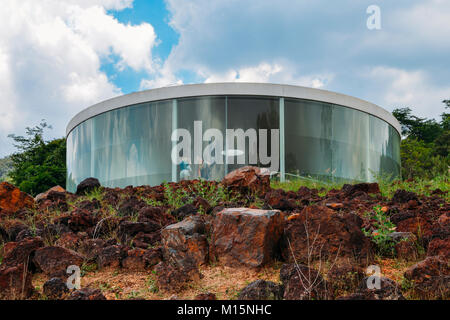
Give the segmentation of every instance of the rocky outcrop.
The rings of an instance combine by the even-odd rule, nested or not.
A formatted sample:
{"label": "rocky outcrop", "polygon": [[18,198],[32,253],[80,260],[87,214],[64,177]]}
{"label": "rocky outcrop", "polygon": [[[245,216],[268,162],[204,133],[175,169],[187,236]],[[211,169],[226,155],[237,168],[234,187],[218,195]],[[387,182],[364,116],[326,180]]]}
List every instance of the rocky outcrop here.
{"label": "rocky outcrop", "polygon": [[127,256],[127,252],[123,246],[116,245],[112,245],[102,248],[99,252],[97,258],[97,264],[100,269],[107,267],[117,268],[121,266],[122,260]]}
{"label": "rocky outcrop", "polygon": [[270,174],[269,170],[265,168],[261,168],[250,166],[246,166],[235,170],[227,174],[222,181],[222,184],[231,189],[237,191],[241,193],[255,193],[260,194],[264,193],[270,189]]}
{"label": "rocky outcrop", "polygon": [[423,299],[448,299],[450,296],[450,268],[448,260],[441,256],[431,256],[433,257],[428,257],[424,260],[412,266],[404,273],[404,277],[408,280],[412,282],[413,288],[416,294]]}
{"label": "rocky outcrop", "polygon": [[392,199],[392,202],[397,203],[406,203],[411,200],[416,201],[418,200],[418,196],[414,192],[410,192],[405,190],[398,189],[400,190],[396,190]]}
{"label": "rocky outcrop", "polygon": [[32,276],[28,269],[27,265],[23,263],[10,267],[2,265],[0,267],[0,299],[6,299],[10,300],[23,299],[29,298],[34,292],[34,288],[32,284]]}
{"label": "rocky outcrop", "polygon": [[27,265],[31,268],[34,255],[36,250],[44,246],[43,240],[39,236],[34,238],[27,238],[21,241],[17,242],[10,242],[6,243],[3,249],[3,259],[1,267],[9,266],[7,267],[13,267],[20,264]]}
{"label": "rocky outcrop", "polygon": [[376,183],[360,183],[358,184],[344,184],[342,188],[342,192],[343,192],[345,198],[355,198],[362,195],[367,194],[379,194],[380,192],[379,185]]}
{"label": "rocky outcrop", "polygon": [[39,207],[39,210],[54,209],[58,209],[62,211],[68,211],[68,205],[66,201],[66,190],[60,186],[56,186],[51,188],[47,191],[43,193],[38,194],[34,199]]}
{"label": "rocky outcrop", "polygon": [[2,182],[0,185],[0,214],[7,215],[12,214],[22,209],[28,208],[32,208],[35,206],[35,202],[33,198],[26,193],[21,191],[17,188],[11,184],[7,182]]}
{"label": "rocky outcrop", "polygon": [[101,185],[98,179],[94,178],[91,177],[84,180],[79,184],[78,184],[76,192],[77,195],[84,195],[96,189],[101,187]]}
{"label": "rocky outcrop", "polygon": [[37,203],[42,202],[48,200],[53,201],[63,199],[65,199],[65,194],[66,190],[60,186],[58,185],[51,188],[45,192],[38,194],[34,199]]}
{"label": "rocky outcrop", "polygon": [[210,247],[210,255],[212,260],[216,260],[231,266],[242,265],[250,267],[260,267],[269,262],[277,255],[279,240],[283,231],[283,218],[280,211],[276,210],[264,210],[241,208],[229,208],[223,210],[216,215],[213,225]]}
{"label": "rocky outcrop", "polygon": [[305,208],[301,213],[288,220],[285,228],[283,250],[283,257],[288,261],[292,261],[296,260],[302,263],[306,263],[308,258],[312,261],[319,259],[328,260],[341,259],[343,258],[365,263],[371,259],[372,255],[372,245],[370,241],[361,231],[362,221],[357,215],[349,213],[339,213],[326,207],[313,205]]}
{"label": "rocky outcrop", "polygon": [[417,237],[413,233],[409,232],[394,232],[388,235],[392,240],[395,244],[395,250],[397,258],[405,260],[413,261],[418,258],[417,241]]}
{"label": "rocky outcrop", "polygon": [[187,261],[192,262],[197,266],[205,264],[208,262],[208,251],[209,249],[205,229],[205,224],[203,218],[200,216],[191,216],[178,223],[167,226],[161,232],[163,253],[164,259],[176,265],[183,266]]}
{"label": "rocky outcrop", "polygon": [[269,208],[282,210],[285,211],[291,211],[297,208],[296,198],[289,198],[286,193],[281,189],[275,189],[277,190],[272,190],[266,193],[264,198],[265,202],[265,203]]}
{"label": "rocky outcrop", "polygon": [[346,263],[341,265],[334,265],[327,273],[327,279],[333,292],[333,296],[337,296],[344,292],[352,292],[358,289],[361,283],[365,276],[365,274],[362,268],[356,265]]}
{"label": "rocky outcrop", "polygon": [[36,266],[46,274],[52,277],[63,277],[67,275],[67,268],[72,265],[75,265],[81,268],[81,266],[84,260],[84,257],[78,253],[74,251],[60,247],[54,246],[50,246],[41,248],[35,251],[33,262]]}

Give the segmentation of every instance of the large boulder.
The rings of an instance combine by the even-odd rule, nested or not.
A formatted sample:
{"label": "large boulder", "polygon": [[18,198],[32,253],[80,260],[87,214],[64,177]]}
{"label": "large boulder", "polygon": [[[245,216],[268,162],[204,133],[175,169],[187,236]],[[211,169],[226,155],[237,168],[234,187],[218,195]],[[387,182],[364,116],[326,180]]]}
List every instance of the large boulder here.
{"label": "large boulder", "polygon": [[180,266],[183,266],[186,260],[192,260],[197,265],[202,265],[208,263],[208,245],[207,238],[205,234],[205,225],[201,216],[191,216],[178,223],[167,226],[161,232],[163,255],[165,260]]}
{"label": "large boulder", "polygon": [[338,296],[345,292],[352,292],[359,288],[361,282],[365,276],[364,270],[360,267],[349,263],[346,263],[341,265],[334,265],[327,273],[327,280],[330,284],[330,289],[332,289],[334,296]]}
{"label": "large boulder", "polygon": [[343,193],[345,198],[349,198],[351,199],[361,195],[370,193],[375,194],[380,193],[379,185],[376,183],[361,183],[359,184],[344,184],[341,190]]}
{"label": "large boulder", "polygon": [[43,240],[39,236],[34,238],[27,238],[21,241],[17,242],[10,242],[6,243],[3,249],[3,254],[2,267],[5,266],[12,267],[21,264],[31,266],[34,254],[36,250],[44,246]]}
{"label": "large boulder", "polygon": [[372,245],[370,239],[365,236],[361,230],[362,223],[362,219],[356,215],[351,213],[343,213],[337,212],[324,206],[313,205],[304,208],[300,214],[294,215],[287,221],[284,234],[283,255],[286,261],[295,261],[303,263],[308,263],[308,258],[312,261],[321,259],[322,260],[349,259],[355,262],[365,263],[372,258]]}
{"label": "large boulder", "polygon": [[210,257],[231,266],[240,265],[251,267],[260,267],[269,262],[278,254],[279,243],[283,230],[283,218],[281,212],[277,210],[265,210],[242,208],[227,208],[216,214],[213,224],[210,246]]}
{"label": "large boulder", "polygon": [[161,248],[152,248],[147,250],[146,250],[143,256],[143,259],[147,267],[152,267],[156,265],[160,262],[162,261],[163,257]]}
{"label": "large boulder", "polygon": [[78,184],[76,192],[77,195],[84,195],[100,187],[101,187],[101,185],[98,179],[90,177],[84,180],[79,184]]}
{"label": "large boulder", "polygon": [[46,201],[44,200],[49,200],[53,201],[61,199],[65,199],[65,194],[66,190],[60,186],[58,185],[51,188],[45,192],[39,194],[33,199],[37,202]]}
{"label": "large boulder", "polygon": [[291,198],[288,198],[285,191],[281,189],[275,189],[266,193],[264,199],[265,203],[269,208],[282,210],[285,211],[290,211],[296,208],[297,207],[296,200]]}
{"label": "large boulder", "polygon": [[260,194],[264,193],[270,189],[270,173],[268,169],[264,168],[260,168],[252,166],[246,166],[235,170],[227,174],[222,181],[222,184],[234,190],[244,193],[251,192]]}
{"label": "large boulder", "polygon": [[117,245],[112,245],[102,248],[99,252],[97,258],[97,264],[100,269],[107,267],[117,268],[121,266],[122,260],[127,256],[127,252],[123,246]]}
{"label": "large boulder", "polygon": [[77,252],[78,252],[85,256],[87,260],[96,260],[103,248],[112,245],[116,243],[107,243],[105,240],[101,239],[84,239],[78,246]]}
{"label": "large boulder", "polygon": [[78,253],[74,251],[62,247],[52,246],[41,248],[35,251],[35,253],[33,261],[35,265],[47,275],[54,277],[63,276],[61,277],[67,276],[67,268],[72,265],[75,265],[81,268],[81,266],[84,261],[84,257]]}
{"label": "large boulder", "polygon": [[178,208],[172,212],[172,214],[176,219],[181,220],[189,216],[197,214],[198,210],[193,204],[186,204]]}
{"label": "large boulder", "polygon": [[387,235],[395,244],[395,248],[396,256],[401,259],[406,260],[416,261],[419,253],[418,254],[417,246],[416,241],[417,243],[417,237],[413,233],[409,232],[394,232]]}
{"label": "large boulder", "polygon": [[72,250],[77,251],[81,244],[87,237],[88,236],[82,237],[80,232],[76,234],[72,232],[68,232],[63,234],[56,240],[55,245],[61,247]]}
{"label": "large boulder", "polygon": [[406,203],[411,200],[419,201],[416,193],[400,189],[394,193],[392,200],[392,202],[397,203]]}
{"label": "large boulder", "polygon": [[433,257],[428,257],[424,260],[412,266],[404,272],[404,277],[412,283],[414,292],[423,299],[431,299],[435,298],[440,299],[448,299],[450,296],[450,268],[448,260],[441,256],[431,256]]}
{"label": "large boulder", "polygon": [[280,285],[270,281],[260,280],[256,280],[248,285],[240,291],[238,298],[240,300],[283,300],[283,287]]}
{"label": "large boulder", "polygon": [[158,224],[162,227],[172,224],[177,222],[175,218],[170,214],[167,211],[167,209],[156,207],[146,206],[141,209],[138,213],[138,221],[141,222],[152,222]]}
{"label": "large boulder", "polygon": [[160,225],[153,222],[140,222],[126,221],[122,221],[119,226],[119,235],[124,239],[131,238],[135,236],[139,233],[141,232],[146,233],[151,233],[157,231],[161,229]]}
{"label": "large boulder", "polygon": [[24,299],[29,298],[32,294],[34,290],[32,283],[32,276],[25,264],[21,263],[21,264],[14,266],[10,267],[3,265],[0,266],[0,299],[8,299],[12,300],[19,299]]}
{"label": "large boulder", "polygon": [[27,208],[33,208],[35,204],[33,197],[24,192],[22,192],[17,188],[11,184],[7,182],[2,182],[0,185],[0,212],[6,214],[12,214],[22,209]]}

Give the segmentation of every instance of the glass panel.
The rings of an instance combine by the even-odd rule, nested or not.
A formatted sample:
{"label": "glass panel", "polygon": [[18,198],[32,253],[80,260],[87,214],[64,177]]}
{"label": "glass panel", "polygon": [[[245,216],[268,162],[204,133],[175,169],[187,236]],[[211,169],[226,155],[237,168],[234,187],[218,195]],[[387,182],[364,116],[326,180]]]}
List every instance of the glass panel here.
{"label": "glass panel", "polygon": [[[270,164],[262,164],[260,156],[261,142],[259,138],[260,129],[267,129],[266,147],[268,152],[263,156],[271,157],[273,150],[271,141],[272,129],[279,129],[279,98],[262,97],[252,96],[248,97],[234,96],[229,96],[227,102],[227,129],[242,129],[245,133],[249,129],[254,129],[256,132],[256,141],[255,149],[256,159],[250,159],[250,138],[246,136],[244,150],[235,151],[239,153],[244,152],[244,160],[245,164],[238,164],[238,156],[229,157],[228,162],[228,172],[249,164],[256,165],[262,167],[270,167],[272,163],[275,167],[274,170],[279,171],[279,149],[277,150],[278,156],[276,160],[271,160]],[[234,139],[234,147],[238,147],[237,139]],[[277,161],[278,165],[271,162]],[[279,148],[279,137],[277,144]]]}
{"label": "glass panel", "polygon": [[370,175],[368,168],[368,160],[369,154],[367,150],[369,143],[369,115],[360,111],[338,105],[334,105],[332,109],[332,126],[333,130],[332,149],[332,172],[334,177],[342,178],[351,180],[366,181]]}
{"label": "glass panel", "polygon": [[[191,136],[191,163],[183,174],[183,179],[195,179],[200,178],[212,180],[221,180],[224,176],[225,170],[224,159],[221,164],[212,162],[203,162],[203,152],[208,145],[213,141],[213,137],[207,141],[203,141],[204,135],[208,129],[218,129],[221,133],[223,138],[223,142],[220,148],[222,151],[225,143],[224,128],[225,130],[225,97],[209,97],[201,97],[177,99],[178,124],[178,128],[182,128],[188,130]],[[199,138],[194,132],[194,121],[201,121],[201,129]],[[194,143],[195,139],[201,139],[202,143],[198,154],[194,154]],[[180,166],[177,171],[178,180],[180,178]],[[211,156],[216,156],[213,150]],[[224,155],[219,155],[222,159]]]}
{"label": "glass panel", "polygon": [[398,176],[400,171],[399,136],[394,128],[380,119],[360,111],[337,105],[297,99],[285,99],[285,138],[286,172],[297,175],[310,176],[325,180],[362,181],[373,181],[376,175],[382,173]]}
{"label": "glass panel", "polygon": [[331,146],[332,130],[332,107],[328,104],[310,101],[302,100],[285,99],[285,127],[286,173],[297,175],[327,178],[332,174],[332,150]]}

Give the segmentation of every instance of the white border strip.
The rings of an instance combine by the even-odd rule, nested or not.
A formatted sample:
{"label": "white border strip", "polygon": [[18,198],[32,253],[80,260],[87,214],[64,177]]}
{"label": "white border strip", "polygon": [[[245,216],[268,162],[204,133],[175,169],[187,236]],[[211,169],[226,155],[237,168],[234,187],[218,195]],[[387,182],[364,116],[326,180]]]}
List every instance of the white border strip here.
{"label": "white border strip", "polygon": [[66,129],[66,136],[78,125],[88,119],[108,111],[128,106],[155,101],[187,97],[229,95],[249,95],[279,97],[304,99],[340,105],[362,111],[377,117],[383,120],[392,126],[401,134],[401,126],[394,116],[386,110],[374,104],[351,96],[324,90],[298,86],[263,83],[246,83],[234,82],[232,83],[219,83],[197,84],[174,86],[152,89],[120,96],[98,103],[83,110],[73,117],[70,121]]}

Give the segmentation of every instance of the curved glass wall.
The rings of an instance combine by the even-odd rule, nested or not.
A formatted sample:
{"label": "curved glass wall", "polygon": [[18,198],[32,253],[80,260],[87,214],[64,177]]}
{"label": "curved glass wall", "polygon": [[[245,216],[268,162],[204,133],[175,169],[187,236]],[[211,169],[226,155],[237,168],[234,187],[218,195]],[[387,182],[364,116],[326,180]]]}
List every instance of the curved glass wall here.
{"label": "curved glass wall", "polygon": [[[168,181],[200,178],[220,180],[227,173],[241,166],[250,164],[267,167],[288,175],[310,176],[322,180],[373,181],[376,175],[383,174],[400,176],[400,137],[397,131],[385,121],[364,112],[338,105],[308,100],[273,97],[245,96],[203,96],[145,103],[116,109],[96,116],[81,123],[71,131],[67,138],[67,190],[74,192],[77,184],[88,177],[97,177],[105,187],[124,187],[130,185],[155,185]],[[171,158],[172,148],[182,140],[171,141],[172,130],[181,128],[190,134],[191,139],[187,155],[179,153],[182,163],[173,164]],[[211,154],[222,161],[205,161],[204,152],[213,141],[221,145],[221,153],[215,149]],[[246,134],[240,145],[237,138],[231,135],[231,149],[227,142],[227,132],[241,129]],[[257,159],[252,158],[250,150],[256,151]],[[222,133],[223,138],[219,139],[212,133]],[[273,165],[275,156],[277,161],[275,169]],[[267,137],[262,140],[261,132]],[[271,163],[267,165],[267,159],[271,159]],[[265,144],[267,150],[261,151]],[[200,141],[196,146],[195,141]]]}

